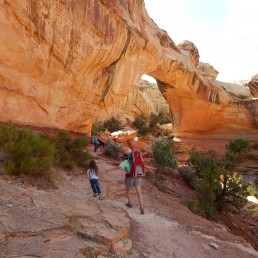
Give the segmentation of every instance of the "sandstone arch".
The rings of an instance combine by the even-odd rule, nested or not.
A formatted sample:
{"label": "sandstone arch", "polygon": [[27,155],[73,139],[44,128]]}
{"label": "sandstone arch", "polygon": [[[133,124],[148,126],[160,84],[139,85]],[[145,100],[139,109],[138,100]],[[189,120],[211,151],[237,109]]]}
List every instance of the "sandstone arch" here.
{"label": "sandstone arch", "polygon": [[178,48],[169,37],[166,32],[158,28],[154,22],[149,18],[142,0],[122,1],[91,0],[53,1],[49,0],[31,1],[6,0],[0,2],[0,106],[1,112],[0,121],[12,121],[18,123],[49,127],[60,128],[82,132],[89,132],[93,120],[102,110],[115,104],[117,100],[126,96],[131,86],[139,80],[142,74],[147,74],[157,79],[160,90],[171,106],[178,132],[189,132],[194,133],[202,131],[210,132],[219,128],[249,129],[253,128],[257,129],[257,100],[252,100],[248,94],[237,95],[227,91],[224,84],[213,79],[203,76],[196,66],[198,55],[186,48]]}

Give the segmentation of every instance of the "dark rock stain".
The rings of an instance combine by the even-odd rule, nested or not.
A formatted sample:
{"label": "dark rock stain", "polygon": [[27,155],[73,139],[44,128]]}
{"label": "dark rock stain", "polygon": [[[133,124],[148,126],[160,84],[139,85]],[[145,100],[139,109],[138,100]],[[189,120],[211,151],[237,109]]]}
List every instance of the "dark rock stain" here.
{"label": "dark rock stain", "polygon": [[104,68],[102,72],[105,78],[107,76],[108,79],[107,80],[106,85],[101,98],[100,103],[104,101],[106,96],[107,96],[112,86],[112,81],[113,83],[116,67],[116,65],[119,61],[122,56],[123,55],[125,54],[130,42],[131,37],[131,33],[129,29],[127,31],[127,39],[123,48],[120,54],[116,60],[111,64],[108,67]]}

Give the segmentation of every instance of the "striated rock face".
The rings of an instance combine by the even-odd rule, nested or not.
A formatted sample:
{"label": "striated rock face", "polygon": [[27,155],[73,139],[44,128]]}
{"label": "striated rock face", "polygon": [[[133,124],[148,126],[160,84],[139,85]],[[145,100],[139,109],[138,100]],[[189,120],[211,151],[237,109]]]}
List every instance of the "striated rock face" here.
{"label": "striated rock face", "polygon": [[139,81],[142,74],[147,74],[157,79],[159,89],[165,97],[173,113],[174,122],[178,132],[189,132],[194,133],[202,131],[210,132],[219,128],[224,128],[228,130],[257,128],[257,100],[242,99],[221,87],[221,83],[202,76],[196,67],[199,62],[199,56],[197,48],[190,42],[184,42],[177,47],[165,31],[159,29],[146,12],[143,0],[122,1],[114,0],[87,0],[53,1],[49,0],[31,1],[6,0],[0,2],[0,121],[6,122],[10,120],[17,123],[48,127],[61,128],[81,132],[89,132],[93,121],[102,114],[104,110],[116,104],[118,100],[126,97],[132,86]]}
{"label": "striated rock face", "polygon": [[216,79],[219,72],[212,66],[210,64],[206,63],[199,62],[198,66],[197,67],[201,75],[207,77],[214,79]]}
{"label": "striated rock face", "polygon": [[128,119],[133,121],[136,116],[143,114],[149,117],[151,113],[156,114],[162,113],[170,117],[170,109],[168,104],[160,92],[156,83],[151,83],[142,79],[140,82],[134,85],[130,90],[127,97],[123,98],[124,99],[119,99],[115,105],[107,109],[101,114],[99,115],[98,120],[104,120],[109,119],[113,116],[120,120]]}
{"label": "striated rock face", "polygon": [[252,94],[255,98],[258,98],[258,74],[257,73],[254,77],[253,76],[251,80],[248,84],[248,88],[249,87]]}
{"label": "striated rock face", "polygon": [[186,40],[184,41],[183,41],[178,44],[178,48],[191,59],[195,67],[198,65],[199,61],[199,53],[197,48],[193,42]]}

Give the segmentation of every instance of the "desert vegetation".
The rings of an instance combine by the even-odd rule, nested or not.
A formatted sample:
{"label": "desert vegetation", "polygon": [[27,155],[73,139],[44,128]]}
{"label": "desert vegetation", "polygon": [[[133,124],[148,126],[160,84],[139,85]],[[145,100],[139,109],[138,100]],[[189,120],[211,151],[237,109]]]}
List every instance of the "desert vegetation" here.
{"label": "desert vegetation", "polygon": [[[144,136],[149,133],[155,135],[157,134],[158,129],[158,125],[166,124],[167,123],[171,123],[171,118],[162,113],[156,114],[151,113],[149,117],[143,114],[139,115],[135,117],[134,121],[131,122],[128,118],[127,121],[127,125],[132,127],[137,130],[140,136]],[[113,132],[123,129],[122,122],[114,117],[110,117],[112,118],[102,121],[96,120],[93,124],[91,133],[92,135],[97,134],[102,131],[108,131],[112,133]]]}
{"label": "desert vegetation", "polygon": [[4,167],[7,174],[18,176],[23,175],[38,177],[49,177],[51,173],[51,168],[55,165],[60,166],[66,169],[70,170],[75,166],[86,167],[90,157],[85,148],[89,143],[88,136],[73,137],[72,138],[68,132],[59,131],[56,137],[51,137],[45,134],[34,132],[16,127],[13,124],[8,126],[0,126],[0,139],[1,151],[3,154]]}
{"label": "desert vegetation", "polygon": [[215,151],[211,150],[204,152],[199,151],[194,148],[192,149],[188,163],[188,167],[181,169],[181,173],[185,179],[196,191],[196,198],[189,201],[189,208],[196,213],[205,215],[208,219],[217,219],[220,211],[229,211],[235,213],[239,212],[240,208],[245,204],[247,200],[246,198],[249,194],[248,185],[243,185],[241,181],[241,177],[235,172],[235,168],[241,161],[242,154],[248,151],[250,147],[249,142],[243,139],[238,139],[230,142],[226,147],[225,155],[221,158],[219,158]]}
{"label": "desert vegetation", "polygon": [[122,125],[121,121],[112,116],[111,118],[104,121],[100,121],[96,120],[93,124],[91,133],[92,135],[97,134],[102,131],[106,131],[106,130],[112,133],[112,132],[120,130],[123,128]]}
{"label": "desert vegetation", "polygon": [[56,138],[53,139],[55,146],[55,163],[58,165],[63,167],[68,170],[71,170],[76,166],[87,168],[90,157],[89,153],[85,150],[89,143],[89,139],[87,136],[71,137],[69,133],[65,131],[59,131]]}
{"label": "desert vegetation", "polygon": [[[228,143],[224,157],[219,158],[215,151],[211,150],[204,152],[199,151],[193,148],[189,156],[188,165],[179,169],[183,177],[196,192],[196,198],[189,201],[188,205],[190,209],[196,213],[204,215],[208,218],[212,219],[216,219],[220,211],[238,212],[241,207],[245,204],[247,195],[251,193],[257,195],[256,185],[252,186],[242,185],[241,178],[235,171],[235,169],[241,161],[243,154],[247,152],[250,148],[249,142],[243,139],[237,139]],[[10,126],[0,126],[0,137],[1,151],[4,157],[4,165],[6,173],[17,176],[24,175],[39,177],[49,177],[53,166],[59,166],[67,170],[72,170],[75,166],[87,168],[90,156],[86,148],[90,142],[87,136],[72,137],[67,131],[59,131],[55,137],[51,137],[47,135],[26,130]],[[177,168],[176,155],[176,147],[171,137],[161,137],[152,143],[152,147],[153,157],[156,168],[155,176],[157,185],[164,175],[173,169]],[[104,148],[104,153],[113,159],[120,159],[122,149],[120,145],[115,142],[107,141]],[[155,127],[159,120],[156,116],[152,115],[151,126],[148,127],[146,117],[141,116],[135,119],[134,125],[138,127],[139,132],[145,133],[148,130]],[[108,122],[104,123],[106,129],[116,128],[120,128],[120,123],[113,118]],[[111,125],[114,120],[116,126],[112,127],[106,125]]]}
{"label": "desert vegetation", "polygon": [[120,158],[122,149],[120,145],[114,142],[112,142],[109,140],[108,140],[105,145],[104,147],[104,151],[106,155],[114,159],[119,160]]}
{"label": "desert vegetation", "polygon": [[154,134],[152,135],[157,135],[158,131],[158,124],[160,125],[168,123],[172,122],[171,121],[171,119],[163,114],[163,113],[158,114],[158,115],[151,113],[150,117],[143,115],[136,116],[134,121],[132,122],[132,126],[138,130],[139,135],[141,135],[143,136],[149,133]]}
{"label": "desert vegetation", "polygon": [[37,134],[26,130],[18,130],[15,126],[11,125],[10,127],[0,126],[0,139],[1,149],[4,155],[4,166],[7,173],[15,176],[22,175],[37,176],[35,177],[49,176],[52,165],[54,161],[55,149],[54,143],[47,137],[42,135]]}
{"label": "desert vegetation", "polygon": [[156,140],[158,141],[153,142],[152,147],[153,156],[156,167],[156,173],[155,171],[156,178],[156,182],[157,184],[159,180],[164,174],[167,171],[171,168],[173,169],[177,167],[176,156],[175,146],[173,141],[171,137],[163,137],[163,138]]}

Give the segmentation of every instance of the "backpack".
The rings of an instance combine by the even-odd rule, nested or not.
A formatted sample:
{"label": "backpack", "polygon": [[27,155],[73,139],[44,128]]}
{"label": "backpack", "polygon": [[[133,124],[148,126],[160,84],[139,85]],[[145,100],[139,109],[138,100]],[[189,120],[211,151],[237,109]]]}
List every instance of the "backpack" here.
{"label": "backpack", "polygon": [[131,161],[131,174],[135,177],[141,177],[145,176],[144,168],[144,164],[141,153],[139,150],[135,149],[136,150],[132,150],[129,160]]}

